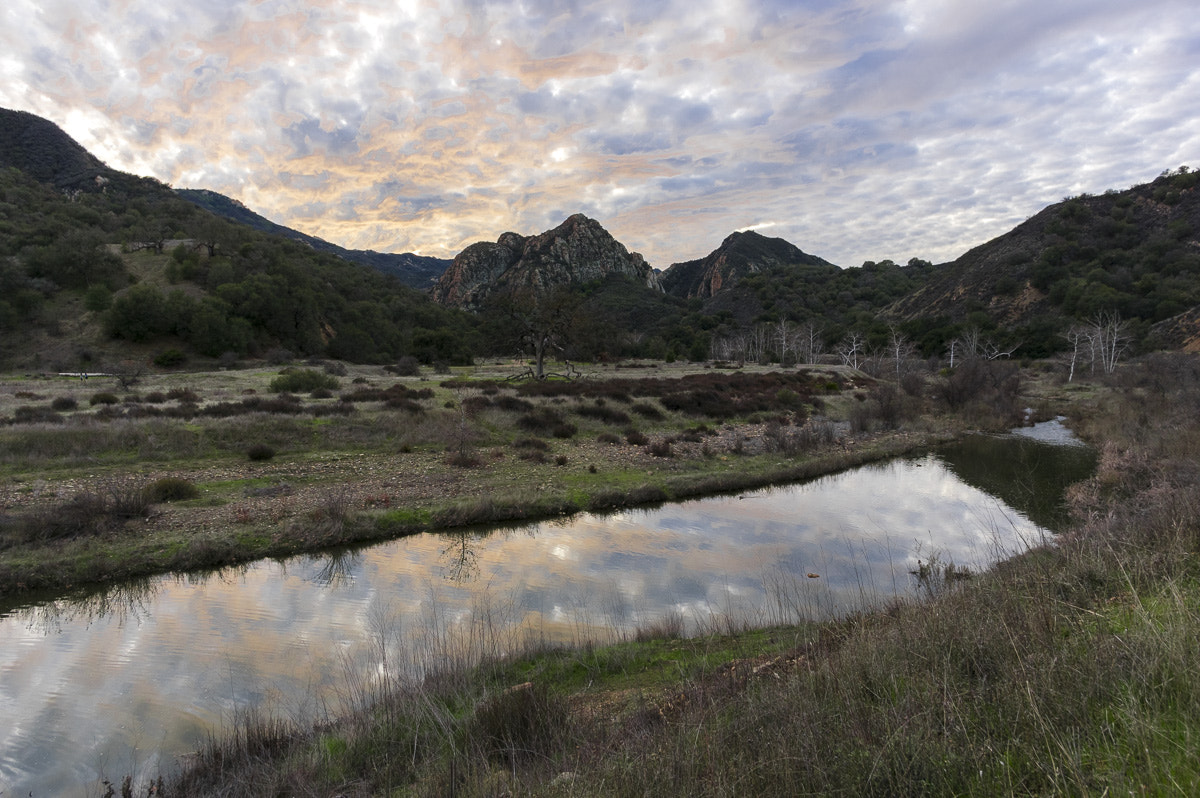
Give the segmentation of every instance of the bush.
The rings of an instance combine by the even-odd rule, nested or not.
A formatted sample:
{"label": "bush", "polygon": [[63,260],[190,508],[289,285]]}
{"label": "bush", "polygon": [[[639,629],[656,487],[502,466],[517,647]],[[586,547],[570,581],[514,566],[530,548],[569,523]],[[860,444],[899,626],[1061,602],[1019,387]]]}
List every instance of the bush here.
{"label": "bush", "polygon": [[284,348],[275,348],[267,352],[264,357],[272,365],[283,365],[292,361],[295,357],[292,352]]}
{"label": "bush", "polygon": [[153,503],[186,500],[196,498],[200,495],[198,488],[188,480],[176,477],[163,477],[149,484],[146,488],[147,498]]}
{"label": "bush", "polygon": [[51,408],[56,411],[65,411],[74,410],[77,408],[78,404],[74,397],[58,397],[53,400],[51,404]]}
{"label": "bush", "polygon": [[291,392],[302,393],[322,389],[333,390],[339,388],[339,382],[337,378],[313,369],[286,370],[269,383],[269,390],[274,393]]}
{"label": "bush", "polygon": [[420,365],[416,358],[412,356],[405,356],[400,358],[394,366],[388,369],[399,376],[416,377],[421,375]]}
{"label": "bush", "polygon": [[248,449],[246,453],[249,460],[256,462],[269,461],[275,456],[276,452],[274,448],[266,444],[260,443],[251,445]]}
{"label": "bush", "polygon": [[670,440],[664,438],[662,439],[657,439],[650,444],[648,448],[649,453],[654,456],[667,458],[674,457]]}
{"label": "bush", "polygon": [[630,429],[625,432],[625,438],[628,443],[632,445],[643,446],[649,443],[649,438],[643,433],[635,429]]}
{"label": "bush", "polygon": [[22,406],[15,409],[13,419],[14,423],[61,423],[63,419],[55,410],[48,408],[28,406]]}
{"label": "bush", "polygon": [[175,348],[171,348],[162,352],[155,357],[153,362],[160,367],[169,368],[181,365],[187,361],[187,356],[181,351]]}
{"label": "bush", "polygon": [[114,394],[110,392],[96,392],[89,400],[90,406],[103,405],[114,405],[119,403],[118,397]]}

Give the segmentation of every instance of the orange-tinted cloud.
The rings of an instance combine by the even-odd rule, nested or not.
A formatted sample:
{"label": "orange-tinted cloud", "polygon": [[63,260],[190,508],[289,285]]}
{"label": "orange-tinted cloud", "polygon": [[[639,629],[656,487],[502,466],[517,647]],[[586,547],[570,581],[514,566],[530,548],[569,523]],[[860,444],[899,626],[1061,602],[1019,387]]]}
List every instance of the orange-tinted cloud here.
{"label": "orange-tinted cloud", "polygon": [[171,182],[226,192],[273,219],[348,246],[451,256],[468,244],[509,230],[537,233],[576,211],[592,214],[657,267],[706,254],[731,230],[757,226],[844,266],[867,259],[952,258],[1066,194],[1124,186],[1195,158],[1200,149],[1200,89],[1194,71],[1200,20],[1182,0],[1032,2],[973,7],[928,0],[886,5],[864,0],[724,2],[527,0],[519,6],[482,0],[226,3],[129,0],[11,0],[0,13],[0,105],[33,111],[56,121],[111,165]]}

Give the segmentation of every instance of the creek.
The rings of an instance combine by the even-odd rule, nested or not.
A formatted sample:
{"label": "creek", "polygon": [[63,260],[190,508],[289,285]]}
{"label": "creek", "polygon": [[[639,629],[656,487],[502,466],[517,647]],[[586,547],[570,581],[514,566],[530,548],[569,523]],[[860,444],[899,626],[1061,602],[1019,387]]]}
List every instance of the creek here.
{"label": "creek", "polygon": [[307,721],[335,714],[348,694],[379,677],[423,673],[513,651],[530,642],[578,643],[629,638],[636,629],[659,624],[695,633],[836,616],[925,589],[911,573],[931,562],[979,569],[1048,539],[1065,524],[1064,487],[1091,474],[1095,461],[1090,449],[1040,441],[1033,435],[977,436],[927,454],[871,465],[799,484],[603,515],[588,514],[516,528],[418,535],[377,545],[200,573],[172,574],[0,610],[0,795],[101,794],[100,780],[148,779],[171,770],[245,711],[260,711]]}

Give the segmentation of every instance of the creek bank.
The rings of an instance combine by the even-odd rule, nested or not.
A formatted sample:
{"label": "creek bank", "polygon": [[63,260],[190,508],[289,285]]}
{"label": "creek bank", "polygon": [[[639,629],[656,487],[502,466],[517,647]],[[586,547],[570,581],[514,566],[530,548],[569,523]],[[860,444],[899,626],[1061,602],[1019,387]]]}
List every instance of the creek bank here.
{"label": "creek bank", "polygon": [[[266,558],[279,558],[420,533],[496,523],[537,521],[583,511],[601,512],[810,479],[930,447],[959,437],[959,432],[893,432],[842,438],[834,443],[792,458],[780,453],[746,454],[747,441],[755,441],[762,431],[743,424],[724,437],[724,449],[710,448],[691,456],[627,458],[618,447],[595,447],[586,457],[594,462],[569,480],[548,466],[506,464],[503,484],[498,485],[487,465],[478,469],[420,468],[422,476],[414,479],[402,468],[389,471],[383,481],[351,458],[316,459],[306,464],[290,464],[284,490],[250,490],[258,494],[228,505],[206,506],[203,501],[155,506],[146,517],[127,521],[95,537],[69,539],[42,546],[12,547],[0,554],[0,599],[20,601],[168,572],[216,568]],[[512,485],[538,485],[537,491],[514,490]]]}

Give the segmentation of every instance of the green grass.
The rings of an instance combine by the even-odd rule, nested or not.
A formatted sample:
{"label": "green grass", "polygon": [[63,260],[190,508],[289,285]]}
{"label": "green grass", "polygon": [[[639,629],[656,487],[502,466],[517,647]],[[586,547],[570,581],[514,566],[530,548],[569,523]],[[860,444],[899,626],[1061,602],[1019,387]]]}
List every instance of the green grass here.
{"label": "green grass", "polygon": [[[1032,550],[968,580],[933,583],[926,596],[828,622],[731,633],[716,627],[688,640],[670,618],[612,645],[548,649],[534,644],[514,656],[495,656],[506,644],[481,642],[476,665],[457,654],[422,681],[351,687],[359,708],[319,731],[258,719],[204,752],[171,794],[328,794],[658,796],[847,794],[852,795],[1188,795],[1200,792],[1200,681],[1194,665],[1200,660],[1200,376],[1189,371],[1165,394],[1146,390],[1132,367],[1125,380],[1095,393],[1093,406],[1072,411],[1089,438],[1104,442],[1097,476],[1070,491],[1075,524],[1053,547]],[[772,473],[767,463],[750,463],[761,475]],[[623,489],[637,488],[632,471]]]}

